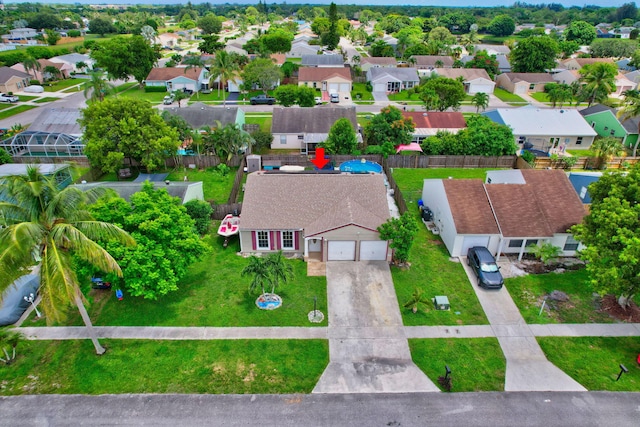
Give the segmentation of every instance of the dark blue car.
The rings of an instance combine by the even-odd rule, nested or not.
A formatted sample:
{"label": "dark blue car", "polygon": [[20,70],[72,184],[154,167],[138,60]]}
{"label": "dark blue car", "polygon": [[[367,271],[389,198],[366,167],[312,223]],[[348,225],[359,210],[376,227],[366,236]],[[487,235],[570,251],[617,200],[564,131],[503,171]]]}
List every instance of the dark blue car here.
{"label": "dark blue car", "polygon": [[504,283],[504,281],[494,257],[487,248],[478,246],[469,248],[467,255],[467,261],[478,278],[478,285],[487,289],[501,289]]}

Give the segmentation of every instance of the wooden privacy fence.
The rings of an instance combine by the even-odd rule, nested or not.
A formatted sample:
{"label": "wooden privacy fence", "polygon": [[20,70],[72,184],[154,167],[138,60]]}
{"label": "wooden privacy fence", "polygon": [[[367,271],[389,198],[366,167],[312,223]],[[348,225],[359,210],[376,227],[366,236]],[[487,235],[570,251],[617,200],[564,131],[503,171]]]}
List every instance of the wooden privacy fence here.
{"label": "wooden privacy fence", "polygon": [[240,192],[241,185],[244,177],[244,169],[246,166],[246,159],[247,158],[243,157],[236,173],[232,189],[227,204],[233,204],[237,202],[238,196]]}
{"label": "wooden privacy fence", "polygon": [[419,155],[408,156],[402,155],[392,155],[387,158],[387,163],[390,168],[513,168],[516,162],[517,156],[441,156]]}
{"label": "wooden privacy fence", "polygon": [[240,214],[242,210],[242,203],[238,203],[220,204],[211,203],[211,205],[214,210],[213,214],[212,214],[211,218],[215,220],[221,220],[228,214],[233,214],[237,213]]}
{"label": "wooden privacy fence", "polygon": [[[566,169],[566,168],[561,156],[557,159],[553,159],[549,157],[536,157],[533,168],[538,169]],[[615,157],[606,163],[606,169],[624,169],[634,165],[640,161],[640,158],[636,157]],[[576,163],[570,168],[573,170],[578,170],[585,169],[589,170],[598,168],[598,159],[594,157],[578,157]]]}
{"label": "wooden privacy fence", "polygon": [[[199,169],[205,169],[211,167],[215,167],[221,163],[220,159],[216,156],[210,155],[195,155],[191,156],[177,156],[166,159],[165,163],[167,168],[184,167],[186,168],[191,167]],[[244,155],[234,155],[227,164],[229,167],[239,167],[244,158]]]}
{"label": "wooden privacy fence", "polygon": [[387,162],[383,162],[383,168],[387,178],[389,184],[389,188],[393,190],[393,196],[397,206],[401,215],[405,213],[408,210],[403,196],[389,169]]}

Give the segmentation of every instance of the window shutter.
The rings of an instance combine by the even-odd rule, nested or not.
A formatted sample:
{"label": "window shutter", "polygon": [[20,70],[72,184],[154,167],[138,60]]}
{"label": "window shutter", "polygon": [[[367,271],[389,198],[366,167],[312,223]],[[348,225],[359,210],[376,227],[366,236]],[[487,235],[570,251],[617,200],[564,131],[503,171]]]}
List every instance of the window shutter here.
{"label": "window shutter", "polygon": [[257,237],[257,231],[253,231],[251,232],[252,244],[252,249],[255,250],[257,249],[257,241],[256,243]]}
{"label": "window shutter", "polygon": [[275,234],[276,234],[276,238],[274,246],[275,249],[279,250],[282,248],[281,237],[281,231],[276,231]]}
{"label": "window shutter", "polygon": [[270,236],[269,249],[272,250],[276,248],[275,239],[275,234],[274,230],[269,232]]}
{"label": "window shutter", "polygon": [[297,231],[296,230],[293,234],[294,244],[294,248],[295,250],[299,250],[299,232]]}

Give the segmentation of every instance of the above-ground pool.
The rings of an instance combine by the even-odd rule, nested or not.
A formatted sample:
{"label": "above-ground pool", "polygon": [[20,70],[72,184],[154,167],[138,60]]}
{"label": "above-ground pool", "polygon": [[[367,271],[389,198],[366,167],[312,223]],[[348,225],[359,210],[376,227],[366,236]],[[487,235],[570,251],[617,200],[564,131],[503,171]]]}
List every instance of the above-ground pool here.
{"label": "above-ground pool", "polygon": [[382,167],[380,164],[363,159],[361,160],[353,160],[342,163],[339,168],[340,172],[359,173],[382,173]]}

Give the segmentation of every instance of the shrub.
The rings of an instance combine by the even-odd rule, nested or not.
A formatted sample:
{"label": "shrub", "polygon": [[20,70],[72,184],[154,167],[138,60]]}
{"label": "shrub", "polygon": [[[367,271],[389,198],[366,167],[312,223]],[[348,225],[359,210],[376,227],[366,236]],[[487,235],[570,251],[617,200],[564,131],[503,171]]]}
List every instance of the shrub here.
{"label": "shrub", "polygon": [[531,248],[531,254],[538,258],[546,265],[555,260],[559,257],[561,252],[561,248],[550,243],[543,243],[545,244],[535,246]]}
{"label": "shrub", "polygon": [[81,34],[80,30],[69,30],[67,33],[68,36],[71,37],[80,37],[81,35]]}
{"label": "shrub", "polygon": [[254,148],[254,152],[261,153],[269,149],[273,140],[273,135],[269,132],[259,130],[251,133],[251,137],[255,140]]}
{"label": "shrub", "polygon": [[146,93],[150,93],[167,92],[167,88],[164,86],[146,86],[145,85],[144,90]]}
{"label": "shrub", "polygon": [[30,81],[30,85],[40,85],[40,81],[36,79],[31,79]]}
{"label": "shrub", "polygon": [[578,159],[578,158],[573,156],[571,157],[565,157],[563,158],[564,166],[565,169],[571,169],[577,163]]}
{"label": "shrub", "polygon": [[370,81],[367,81],[365,86],[367,91],[372,93],[373,89],[372,85]]}
{"label": "shrub", "polygon": [[535,160],[536,156],[532,153],[530,151],[524,150],[521,155],[522,159],[526,161],[529,165],[533,166],[535,164]]}
{"label": "shrub", "polygon": [[198,200],[192,200],[184,204],[188,215],[194,220],[196,229],[201,236],[207,232],[211,222],[211,214],[214,212],[210,204],[204,201]]}

